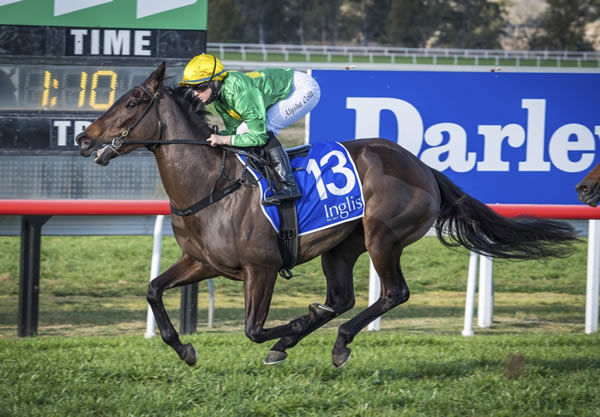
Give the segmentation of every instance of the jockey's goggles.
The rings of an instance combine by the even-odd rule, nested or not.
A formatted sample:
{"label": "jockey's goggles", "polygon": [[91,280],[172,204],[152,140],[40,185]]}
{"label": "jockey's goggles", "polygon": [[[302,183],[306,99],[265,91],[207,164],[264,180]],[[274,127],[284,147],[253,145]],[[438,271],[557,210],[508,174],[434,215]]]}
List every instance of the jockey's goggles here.
{"label": "jockey's goggles", "polygon": [[208,82],[204,83],[203,83],[195,85],[189,85],[189,87],[193,89],[195,91],[202,92],[208,89],[210,86]]}

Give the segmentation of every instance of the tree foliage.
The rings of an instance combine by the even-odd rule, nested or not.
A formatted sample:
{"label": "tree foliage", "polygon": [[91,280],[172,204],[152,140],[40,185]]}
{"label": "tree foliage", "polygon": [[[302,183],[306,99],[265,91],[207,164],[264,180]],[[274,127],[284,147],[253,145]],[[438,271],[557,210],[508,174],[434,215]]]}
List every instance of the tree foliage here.
{"label": "tree foliage", "polygon": [[[406,47],[432,47],[500,49],[502,37],[510,36],[507,8],[517,0],[269,0],[258,2],[247,0],[211,0],[208,5],[208,41],[213,42],[275,43],[292,44],[379,44]],[[535,34],[528,39],[529,48],[582,50],[591,48],[591,44],[585,39],[585,24],[599,18],[600,0],[545,0],[547,4],[544,14],[528,22],[536,25],[531,32]]]}
{"label": "tree foliage", "polygon": [[535,49],[564,50],[589,50],[593,49],[591,43],[585,39],[585,32],[586,24],[592,21],[598,17],[598,7],[600,2],[597,0],[547,0],[548,6],[546,11],[543,15],[538,33],[530,42],[530,48]]}
{"label": "tree foliage", "polygon": [[247,42],[244,29],[246,25],[245,19],[240,6],[236,0],[211,0],[208,7],[207,20],[207,38],[209,42],[223,42],[236,43]]}
{"label": "tree foliage", "polygon": [[392,0],[391,7],[386,19],[386,40],[391,44],[408,47],[425,47],[430,46],[430,41],[436,37],[444,23],[445,17],[450,13],[450,7],[445,0]]}
{"label": "tree foliage", "polygon": [[507,24],[504,3],[485,0],[460,0],[447,5],[441,16],[441,23],[439,37],[436,41],[436,45],[440,46],[476,49],[500,49],[500,38],[504,33],[504,29]]}

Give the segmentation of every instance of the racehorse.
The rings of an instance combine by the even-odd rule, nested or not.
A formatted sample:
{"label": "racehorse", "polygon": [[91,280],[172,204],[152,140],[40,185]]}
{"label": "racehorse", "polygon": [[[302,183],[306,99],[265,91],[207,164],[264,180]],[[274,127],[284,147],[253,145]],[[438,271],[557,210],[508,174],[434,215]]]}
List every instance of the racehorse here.
{"label": "racehorse", "polygon": [[[364,194],[364,215],[360,218],[299,237],[298,265],[320,256],[327,285],[325,304],[313,303],[306,314],[286,324],[267,328],[265,324],[282,257],[278,249],[278,237],[272,226],[261,213],[260,192],[254,184],[245,180],[238,189],[191,216],[172,215],[172,224],[175,237],[184,254],[176,263],[149,284],[147,298],[156,318],[162,339],[190,366],[197,362],[197,353],[191,344],[182,343],[165,310],[162,299],[165,290],[218,276],[243,281],[245,304],[245,335],[257,344],[279,338],[267,355],[265,364],[279,363],[287,357],[286,351],[310,333],[355,306],[352,269],[359,255],[367,250],[381,281],[381,294],[376,302],[339,327],[332,353],[333,364],[338,368],[350,358],[349,345],[360,330],[381,315],[409,299],[409,290],[399,262],[404,249],[421,238],[434,226],[439,239],[448,247],[461,246],[484,255],[512,259],[537,259],[553,256],[567,256],[576,237],[573,229],[566,223],[535,218],[504,218],[464,192],[441,173],[430,168],[401,146],[385,139],[363,139],[343,142],[356,166]],[[204,107],[185,88],[164,86],[165,66],[164,61],[146,80],[123,95],[76,138],[80,152],[84,157],[96,152],[95,163],[106,165],[114,158],[144,145],[154,154],[164,188],[175,211],[189,207],[224,188],[235,178],[245,179],[246,167],[238,162],[233,148],[204,146],[214,129],[207,123]]]}
{"label": "racehorse", "polygon": [[597,207],[600,200],[600,164],[599,162],[576,186],[576,191],[577,191],[579,200],[593,207]]}

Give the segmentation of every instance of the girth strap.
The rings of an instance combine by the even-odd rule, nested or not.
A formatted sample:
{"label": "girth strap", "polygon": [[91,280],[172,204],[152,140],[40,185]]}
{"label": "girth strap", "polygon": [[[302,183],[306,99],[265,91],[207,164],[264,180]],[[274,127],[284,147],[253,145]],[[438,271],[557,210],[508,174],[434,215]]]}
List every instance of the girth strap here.
{"label": "girth strap", "polygon": [[296,264],[298,252],[298,223],[295,200],[287,200],[282,202],[278,207],[280,218],[280,230],[278,236],[279,249],[283,259],[283,264],[279,272],[280,276],[288,280],[293,277],[291,270]]}
{"label": "girth strap", "polygon": [[210,205],[218,201],[237,190],[242,184],[242,179],[238,179],[232,183],[232,184],[221,190],[216,191],[205,197],[193,205],[185,209],[178,209],[171,204],[170,203],[171,213],[178,216],[187,216],[192,215],[200,211]]}

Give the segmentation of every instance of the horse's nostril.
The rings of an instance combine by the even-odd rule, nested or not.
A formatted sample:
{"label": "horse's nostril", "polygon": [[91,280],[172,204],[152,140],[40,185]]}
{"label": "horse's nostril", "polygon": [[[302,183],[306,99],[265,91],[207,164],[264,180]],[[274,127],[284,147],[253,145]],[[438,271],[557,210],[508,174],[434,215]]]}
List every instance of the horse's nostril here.
{"label": "horse's nostril", "polygon": [[82,145],[82,143],[84,143],[88,144],[92,141],[84,134],[86,133],[82,132],[76,136],[75,140],[78,145]]}
{"label": "horse's nostril", "polygon": [[579,192],[583,192],[584,193],[588,191],[589,189],[587,185],[581,184],[576,186],[576,190]]}

